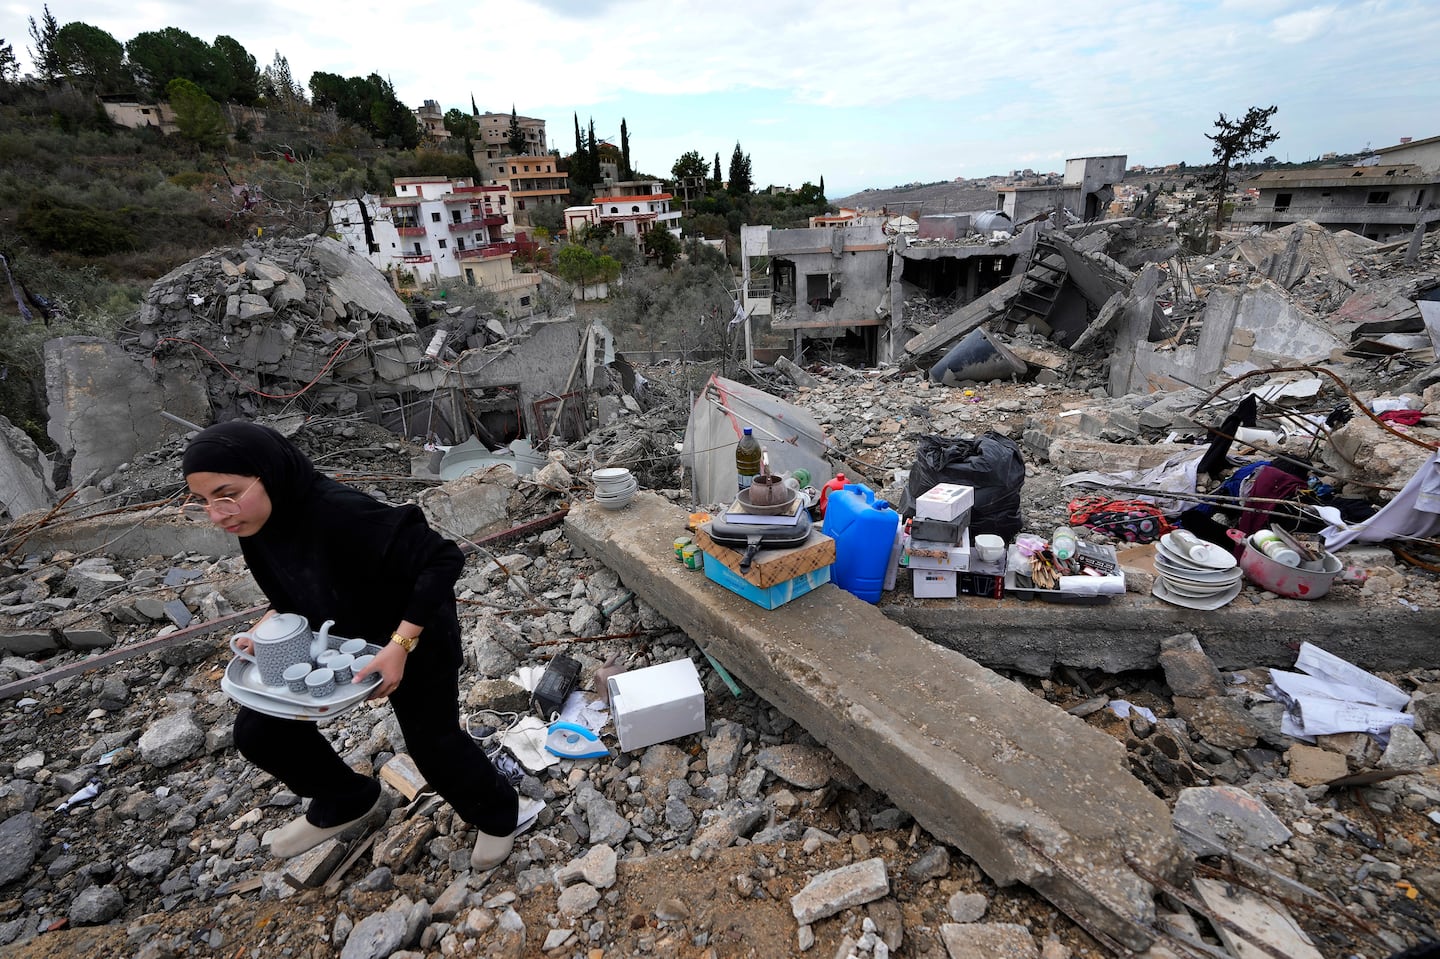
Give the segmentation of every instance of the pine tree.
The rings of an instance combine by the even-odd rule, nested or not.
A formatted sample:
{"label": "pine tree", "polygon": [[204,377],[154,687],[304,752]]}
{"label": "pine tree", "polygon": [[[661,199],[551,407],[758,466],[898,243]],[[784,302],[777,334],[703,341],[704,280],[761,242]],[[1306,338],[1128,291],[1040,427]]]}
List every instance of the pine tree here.
{"label": "pine tree", "polygon": [[471,95],[472,107],[472,117],[479,117],[479,113],[474,96],[472,91]]}
{"label": "pine tree", "polygon": [[627,121],[622,117],[621,128],[621,162],[620,179],[627,181],[632,179],[632,173]]}
{"label": "pine tree", "polygon": [[720,156],[717,151],[714,158],[714,164],[712,180],[717,190],[722,182],[722,174]]}
{"label": "pine tree", "polygon": [[753,185],[752,176],[752,169],[750,157],[743,152],[738,140],[729,165],[729,190],[732,195],[743,196],[750,194]]}
{"label": "pine tree", "polygon": [[819,190],[821,195],[822,201],[826,198],[825,188],[825,183],[823,175],[822,175],[819,182]]}
{"label": "pine tree", "polygon": [[513,154],[522,154],[526,152],[526,145],[525,136],[519,122],[515,106],[512,103],[512,115],[509,127],[507,145]]}
{"label": "pine tree", "polygon": [[0,84],[14,83],[18,77],[19,67],[17,58],[11,45],[0,37]]}
{"label": "pine tree", "polygon": [[595,184],[600,182],[601,178],[599,145],[595,134],[593,117],[590,117],[588,128],[588,170],[590,183]]}
{"label": "pine tree", "polygon": [[38,25],[33,17],[29,17],[29,33],[34,45],[29,52],[41,80],[53,81],[59,78],[61,70],[56,42],[60,26],[45,4],[42,19]]}
{"label": "pine tree", "polygon": [[1269,119],[1279,108],[1274,105],[1267,108],[1250,107],[1243,118],[1231,120],[1222,112],[1214,125],[1217,133],[1204,135],[1214,144],[1212,151],[1214,163],[1203,179],[1210,187],[1216,206],[1214,227],[1217,232],[1223,228],[1225,200],[1231,166],[1235,161],[1254,155],[1279,138],[1280,134],[1271,130]]}

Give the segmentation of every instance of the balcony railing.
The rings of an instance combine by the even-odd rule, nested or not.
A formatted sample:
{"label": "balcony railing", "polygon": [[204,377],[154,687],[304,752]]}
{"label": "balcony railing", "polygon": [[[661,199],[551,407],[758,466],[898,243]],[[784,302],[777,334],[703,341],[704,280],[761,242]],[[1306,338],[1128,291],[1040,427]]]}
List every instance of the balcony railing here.
{"label": "balcony railing", "polygon": [[432,262],[432,255],[415,255],[403,255],[401,258],[403,263],[410,264],[419,264]]}
{"label": "balcony railing", "polygon": [[427,233],[426,228],[422,226],[396,226],[398,235],[406,237],[424,237]]}

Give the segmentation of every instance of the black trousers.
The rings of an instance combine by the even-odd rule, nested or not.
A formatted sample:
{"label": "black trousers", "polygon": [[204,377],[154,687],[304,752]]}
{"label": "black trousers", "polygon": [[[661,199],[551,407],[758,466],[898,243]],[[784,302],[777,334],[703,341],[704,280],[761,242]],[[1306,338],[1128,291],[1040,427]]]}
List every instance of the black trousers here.
{"label": "black trousers", "polygon": [[[458,670],[436,647],[426,651],[423,645],[408,657],[402,682],[389,697],[410,755],[424,778],[464,821],[491,835],[507,835],[515,829],[518,815],[518,795],[507,779],[498,773],[477,743],[459,726]],[[235,745],[244,757],[285,784],[294,794],[312,800],[305,816],[314,825],[326,828],[362,816],[379,795],[379,781],[352,770],[337,754],[316,723],[271,717],[241,706],[234,724]]]}

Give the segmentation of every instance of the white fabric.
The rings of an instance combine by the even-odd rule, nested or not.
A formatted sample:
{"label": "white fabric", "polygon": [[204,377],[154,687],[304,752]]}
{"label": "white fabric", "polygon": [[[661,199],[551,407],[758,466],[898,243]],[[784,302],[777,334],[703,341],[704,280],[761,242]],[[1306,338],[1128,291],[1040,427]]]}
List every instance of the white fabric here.
{"label": "white fabric", "polygon": [[1434,511],[1440,502],[1440,452],[1432,454],[1418,469],[1402,490],[1378,512],[1363,523],[1344,527],[1332,525],[1321,532],[1327,549],[1336,549],[1353,542],[1381,542],[1393,539],[1429,537],[1440,531],[1440,512]]}
{"label": "white fabric", "polygon": [[818,423],[807,412],[764,391],[713,375],[693,405],[682,449],[682,464],[692,472],[693,492],[697,503],[716,504],[732,502],[738,491],[734,457],[736,446],[744,427],[751,427],[755,436],[768,453],[772,472],[780,473],[802,468],[810,472],[812,486],[819,489],[833,474],[824,456],[830,445]]}

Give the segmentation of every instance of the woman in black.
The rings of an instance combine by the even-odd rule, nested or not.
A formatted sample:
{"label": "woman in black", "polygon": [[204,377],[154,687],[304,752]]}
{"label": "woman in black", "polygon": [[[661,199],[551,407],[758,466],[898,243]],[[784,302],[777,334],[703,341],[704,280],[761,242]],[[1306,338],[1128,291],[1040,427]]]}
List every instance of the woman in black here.
{"label": "woman in black", "polygon": [[[299,613],[315,628],[332,618],[334,635],[363,639],[384,647],[354,681],[376,672],[382,677],[371,698],[389,696],[410,754],[424,778],[479,833],[471,861],[476,869],[495,867],[509,855],[515,834],[532,823],[542,804],[521,798],[459,724],[458,673],[461,662],[460,632],[453,589],[464,563],[459,548],[432,530],[416,505],[392,507],[319,474],[303,453],[281,435],[263,426],[235,421],[209,427],[196,436],[184,453],[183,468],[193,498],[186,508],[238,537],[248,567],[276,613]],[[304,815],[270,835],[271,854],[292,857],[371,817],[380,805],[380,783],[346,766],[313,722],[275,718],[241,706],[234,725],[235,744],[243,755],[310,802]]]}

